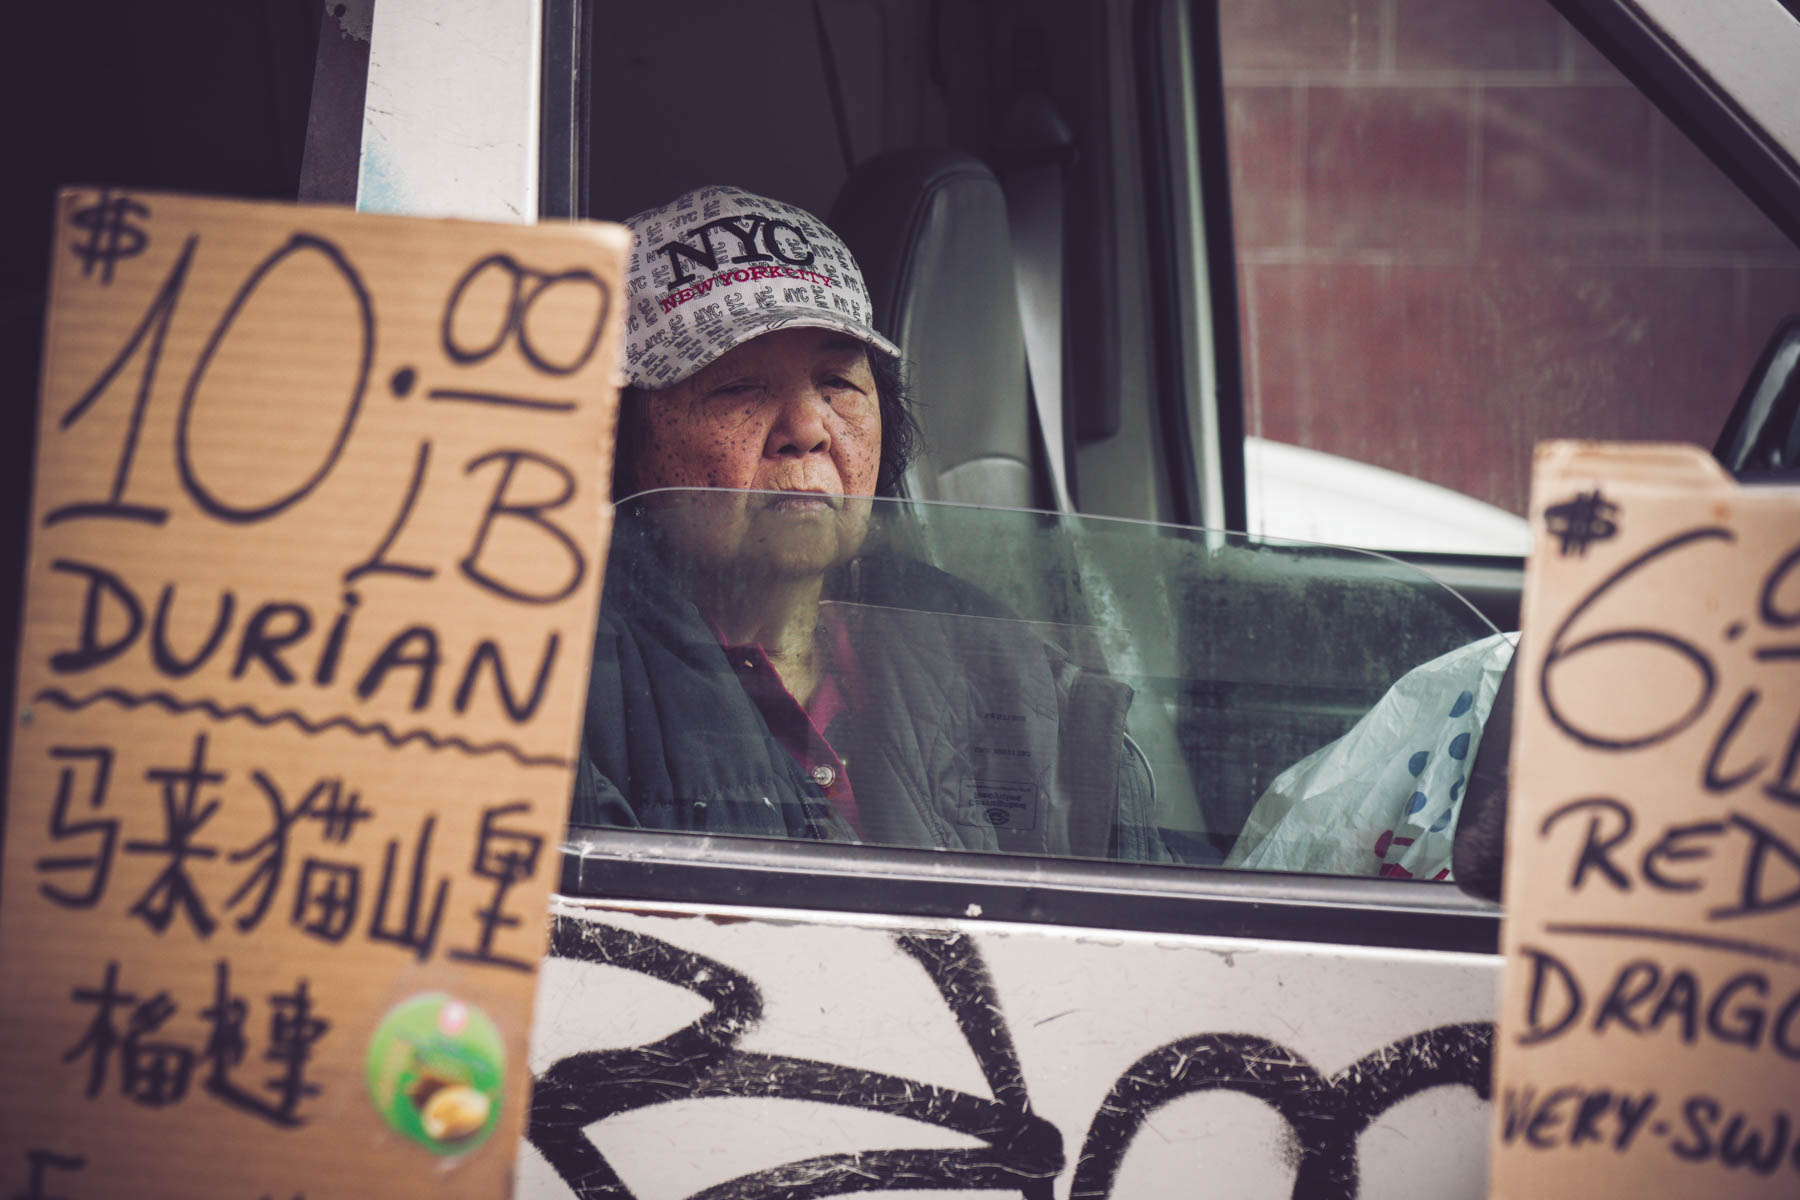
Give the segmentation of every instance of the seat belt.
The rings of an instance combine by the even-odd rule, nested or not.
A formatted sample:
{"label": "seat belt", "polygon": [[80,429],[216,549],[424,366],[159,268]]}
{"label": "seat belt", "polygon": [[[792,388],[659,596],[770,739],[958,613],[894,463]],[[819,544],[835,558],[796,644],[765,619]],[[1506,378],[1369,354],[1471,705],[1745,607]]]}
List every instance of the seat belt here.
{"label": "seat belt", "polygon": [[[1006,199],[1013,242],[1016,287],[1024,333],[1034,410],[1059,512],[1075,513],[1068,484],[1062,372],[1063,324],[1064,195],[1063,172],[1076,150],[1072,134],[1044,93],[1029,90],[1018,97],[1003,126],[1008,136],[1000,148],[997,170]],[[1152,809],[1159,813],[1161,798],[1178,806],[1181,797],[1199,797],[1198,781],[1185,760],[1173,719],[1157,704],[1140,703],[1125,741],[1126,751],[1139,759],[1149,777]],[[1130,610],[1108,573],[1092,563],[1081,563],[1083,586],[1095,611],[1116,614]],[[1127,638],[1107,652],[1110,667],[1138,677],[1151,673],[1135,642]],[[1209,827],[1203,805],[1196,824],[1186,812],[1182,829],[1202,837]]]}
{"label": "seat belt", "polygon": [[1033,408],[1042,449],[1048,465],[1054,503],[1059,512],[1074,512],[1068,477],[1063,391],[1063,238],[1064,216],[1063,170],[1074,149],[1074,137],[1045,94],[1033,91],[1020,94],[1005,122],[1006,137],[1000,148],[1000,175],[1011,229],[1016,293],[1023,330]]}

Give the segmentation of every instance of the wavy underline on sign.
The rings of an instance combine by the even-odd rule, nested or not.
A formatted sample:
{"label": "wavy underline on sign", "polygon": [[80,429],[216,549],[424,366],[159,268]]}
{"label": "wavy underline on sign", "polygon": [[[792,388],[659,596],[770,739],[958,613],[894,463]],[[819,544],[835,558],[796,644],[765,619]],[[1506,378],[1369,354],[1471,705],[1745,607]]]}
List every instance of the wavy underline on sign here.
{"label": "wavy underline on sign", "polygon": [[1544,927],[1546,932],[1567,935],[1650,940],[1697,946],[1736,953],[1800,967],[1800,955],[1777,947],[1755,942],[1659,928],[1627,925],[1552,923]]}
{"label": "wavy underline on sign", "polygon": [[422,728],[397,733],[384,722],[363,723],[341,715],[314,722],[291,709],[267,714],[246,705],[224,707],[209,699],[184,701],[165,691],[136,694],[115,688],[103,689],[79,699],[58,688],[45,688],[37,692],[33,700],[52,704],[67,711],[78,711],[105,700],[131,710],[148,704],[177,715],[199,711],[221,721],[241,719],[265,728],[286,722],[313,736],[338,727],[361,736],[377,736],[393,749],[420,740],[433,749],[456,749],[473,756],[503,752],[526,767],[570,767],[570,760],[552,755],[533,755],[506,741],[472,743],[457,735],[440,736]]}

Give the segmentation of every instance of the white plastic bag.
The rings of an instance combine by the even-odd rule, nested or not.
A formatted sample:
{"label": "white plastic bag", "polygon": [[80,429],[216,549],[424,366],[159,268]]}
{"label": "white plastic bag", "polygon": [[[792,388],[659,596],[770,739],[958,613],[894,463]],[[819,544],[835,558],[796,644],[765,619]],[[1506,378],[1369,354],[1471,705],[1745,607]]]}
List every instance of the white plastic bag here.
{"label": "white plastic bag", "polygon": [[1484,724],[1514,649],[1517,634],[1493,636],[1452,651],[1407,672],[1348,733],[1285,770],[1260,797],[1225,865],[1253,869],[1437,879],[1449,879],[1452,841],[1463,795]]}

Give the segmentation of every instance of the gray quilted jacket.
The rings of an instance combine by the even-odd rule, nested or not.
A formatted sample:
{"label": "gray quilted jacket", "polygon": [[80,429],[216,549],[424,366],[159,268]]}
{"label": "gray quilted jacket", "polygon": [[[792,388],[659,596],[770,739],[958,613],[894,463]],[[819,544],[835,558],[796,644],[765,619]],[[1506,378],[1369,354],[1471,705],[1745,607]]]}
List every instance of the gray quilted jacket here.
{"label": "gray quilted jacket", "polygon": [[[833,612],[847,627],[861,676],[858,703],[825,732],[848,765],[865,841],[881,844],[1159,861],[1170,859],[1153,823],[1150,775],[1123,736],[1132,689],[1113,678],[1084,670],[976,589],[921,563],[890,556],[865,556],[833,579]],[[707,623],[648,558],[645,541],[626,535],[612,547],[596,644],[571,820],[575,829],[621,826],[848,841],[858,837],[766,726]]]}

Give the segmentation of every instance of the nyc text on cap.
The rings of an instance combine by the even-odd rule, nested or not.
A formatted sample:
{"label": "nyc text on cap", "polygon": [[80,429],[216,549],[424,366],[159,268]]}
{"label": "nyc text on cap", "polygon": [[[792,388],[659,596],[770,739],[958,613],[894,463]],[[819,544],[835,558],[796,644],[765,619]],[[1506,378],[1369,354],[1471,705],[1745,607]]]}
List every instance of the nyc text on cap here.
{"label": "nyc text on cap", "polygon": [[899,350],[874,330],[871,304],[860,271],[846,246],[825,224],[803,209],[724,185],[693,190],[665,205],[640,213],[627,222],[636,237],[628,265],[625,377],[630,386],[655,390],[679,383],[736,346],[776,329],[808,326],[840,330],[894,357]]}

